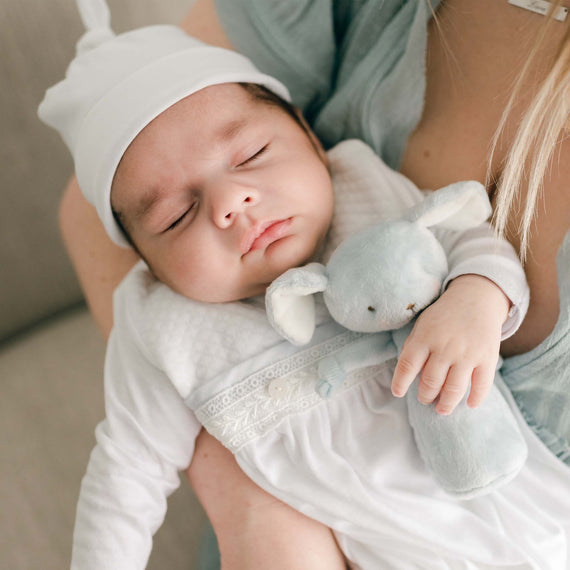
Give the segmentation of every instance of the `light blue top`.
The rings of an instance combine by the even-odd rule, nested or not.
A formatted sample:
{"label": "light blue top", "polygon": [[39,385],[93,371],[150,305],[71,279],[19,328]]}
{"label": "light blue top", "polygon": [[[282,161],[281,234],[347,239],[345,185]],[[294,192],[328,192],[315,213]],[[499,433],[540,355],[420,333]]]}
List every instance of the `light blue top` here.
{"label": "light blue top", "polygon": [[570,466],[570,232],[568,232],[557,254],[558,284],[560,297],[560,311],[558,321],[553,331],[540,345],[528,352],[505,360],[502,368],[503,378],[509,387],[526,421],[549,448]]}
{"label": "light blue top", "polygon": [[[390,167],[397,169],[408,137],[421,117],[425,84],[425,57],[427,26],[431,13],[426,0],[392,0],[376,1],[354,0],[216,0],[217,9],[227,34],[236,48],[254,61],[261,70],[277,77],[290,89],[294,104],[300,108],[327,149],[348,138],[360,138],[373,147]],[[440,1],[431,0],[434,9]]]}
{"label": "light blue top", "polygon": [[[223,26],[235,47],[253,60],[259,68],[283,81],[291,91],[293,102],[302,109],[314,130],[327,148],[346,138],[359,138],[371,145],[389,166],[398,169],[409,136],[421,117],[425,90],[425,60],[427,25],[432,13],[427,0],[215,0]],[[505,360],[502,373],[527,421],[549,448],[566,463],[570,462],[570,231],[558,254],[558,267],[561,311],[555,330],[544,342],[528,353]],[[431,0],[432,9],[438,8],[439,0]]]}

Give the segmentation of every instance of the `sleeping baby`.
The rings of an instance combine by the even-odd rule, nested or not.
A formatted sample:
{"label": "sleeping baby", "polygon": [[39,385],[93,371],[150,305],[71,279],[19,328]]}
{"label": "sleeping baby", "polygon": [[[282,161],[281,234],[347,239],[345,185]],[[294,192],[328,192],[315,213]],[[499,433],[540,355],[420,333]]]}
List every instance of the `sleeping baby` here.
{"label": "sleeping baby", "polygon": [[[354,370],[332,397],[324,398],[315,390],[318,362],[357,342],[363,336],[334,323],[322,301],[316,300],[316,330],[308,346],[299,349],[281,338],[268,322],[263,296],[270,283],[292,268],[327,259],[346,237],[423,200],[423,195],[411,182],[389,168],[361,141],[346,141],[326,153],[290,101],[286,88],[237,53],[203,44],[174,27],[156,26],[113,35],[104,3],[95,3],[96,9],[81,13],[87,28],[64,80],[48,90],[38,112],[42,120],[59,131],[74,157],[78,182],[114,243],[137,250],[142,259],[114,293],[114,328],[108,344],[105,368],[106,419],[96,428],[97,440],[81,488],[74,536],[73,569],[144,568],[150,552],[153,536],[165,516],[166,498],[179,484],[178,471],[188,466],[202,424],[234,453],[242,469],[265,490],[332,528],[344,553],[354,568],[393,567],[410,541],[432,560],[467,559],[465,552],[493,552],[493,563],[510,560],[508,535],[522,530],[508,501],[488,511],[444,493],[418,456],[401,397],[419,372],[418,400],[436,409],[442,422],[458,406],[479,409],[494,382],[500,340],[515,332],[525,314],[528,296],[524,274],[510,245],[495,238],[487,224],[462,232],[444,232],[439,236],[450,263],[443,294],[419,316],[398,360],[390,333],[377,337],[375,364]],[[503,514],[503,533],[495,533],[490,524],[499,508]],[[434,525],[436,500],[448,509]],[[460,533],[462,519],[472,521],[469,538]],[[534,506],[528,506],[528,525],[541,516]],[[419,534],[417,520],[431,522]]]}

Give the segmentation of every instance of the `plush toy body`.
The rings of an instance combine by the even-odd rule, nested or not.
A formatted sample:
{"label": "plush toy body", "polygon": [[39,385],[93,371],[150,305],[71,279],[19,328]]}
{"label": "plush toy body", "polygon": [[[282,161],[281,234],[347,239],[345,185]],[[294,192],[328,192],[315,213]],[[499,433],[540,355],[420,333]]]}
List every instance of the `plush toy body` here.
{"label": "plush toy body", "polygon": [[[289,270],[273,282],[267,292],[266,303],[269,319],[276,331],[295,345],[304,345],[310,341],[315,327],[314,293],[322,292],[324,301],[333,319],[349,330],[368,333],[391,331],[396,350],[400,349],[417,314],[437,298],[449,269],[445,251],[430,228],[462,230],[482,224],[490,214],[490,205],[484,188],[476,182],[460,182],[439,190],[406,212],[402,219],[383,221],[348,238],[333,253],[326,267],[317,263]],[[512,479],[523,466],[527,455],[527,447],[510,409],[495,385],[480,408],[472,410],[463,401],[450,416],[438,416],[433,405],[426,406],[417,402],[417,380],[407,394],[408,413],[420,453],[441,486],[449,493],[462,498],[469,498],[483,494]],[[347,374],[358,368],[381,363],[387,356],[374,349],[380,338],[371,333],[319,363],[319,378],[316,389],[326,399],[342,384]]]}

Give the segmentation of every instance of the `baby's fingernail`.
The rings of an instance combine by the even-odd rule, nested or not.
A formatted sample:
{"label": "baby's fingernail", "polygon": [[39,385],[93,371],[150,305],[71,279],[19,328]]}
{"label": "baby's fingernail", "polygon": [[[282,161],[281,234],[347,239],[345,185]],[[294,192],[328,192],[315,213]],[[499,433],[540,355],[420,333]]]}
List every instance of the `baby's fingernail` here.
{"label": "baby's fingernail", "polygon": [[436,408],[436,411],[438,414],[443,416],[450,415],[452,410],[448,408],[438,408],[440,407]]}

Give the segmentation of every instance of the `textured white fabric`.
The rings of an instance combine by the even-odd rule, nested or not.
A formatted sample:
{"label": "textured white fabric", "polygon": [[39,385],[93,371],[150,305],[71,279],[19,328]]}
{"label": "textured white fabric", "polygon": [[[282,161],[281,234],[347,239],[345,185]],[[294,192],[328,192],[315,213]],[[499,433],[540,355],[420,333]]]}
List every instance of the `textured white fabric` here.
{"label": "textured white fabric", "polygon": [[87,200],[94,205],[107,233],[116,244],[126,247],[130,247],[112,215],[110,200],[111,185],[114,173],[124,152],[139,132],[157,116],[178,101],[208,86],[226,83],[247,82],[261,84],[289,101],[289,94],[285,86],[277,80],[258,71],[249,59],[236,52],[208,45],[186,34],[179,27],[160,25],[147,27],[116,35],[110,30],[108,10],[104,0],[91,1],[81,0],[79,9],[87,30],[78,43],[76,56],[69,66],[64,79],[49,89],[39,107],[38,114],[41,119],[60,133],[75,160],[75,170],[80,187]]}
{"label": "textured white fabric", "polygon": [[[526,425],[521,426],[532,450],[530,460],[516,480],[488,497],[461,503],[445,495],[435,484],[418,455],[403,400],[392,398],[389,389],[395,354],[379,339],[378,350],[385,351],[386,362],[372,370],[359,371],[335,397],[320,401],[311,391],[314,364],[322,357],[360,337],[332,323],[320,303],[317,307],[317,329],[311,345],[301,350],[278,338],[267,322],[262,298],[222,305],[194,303],[154,280],[142,262],[127,277],[115,294],[115,326],[109,344],[105,374],[106,418],[97,429],[97,442],[82,486],[75,529],[72,569],[79,570],[118,568],[125,570],[144,568],[151,547],[153,534],[165,515],[166,497],[178,484],[176,471],[188,465],[200,425],[190,407],[235,454],[244,471],[263,488],[333,528],[353,567],[374,570],[381,568],[529,568],[555,570],[569,567],[570,497],[564,496],[570,474],[534,437]],[[362,144],[348,142],[330,153],[337,203],[331,240],[341,240],[344,235],[387,214],[384,181],[404,206],[422,197],[406,179],[389,171],[363,150]],[[521,277],[511,263],[514,253],[508,247],[488,259],[500,287]],[[459,252],[452,268],[480,255],[480,247],[462,249],[470,239],[460,237],[447,243],[449,253]],[[524,282],[513,289],[517,294],[524,289]]]}

